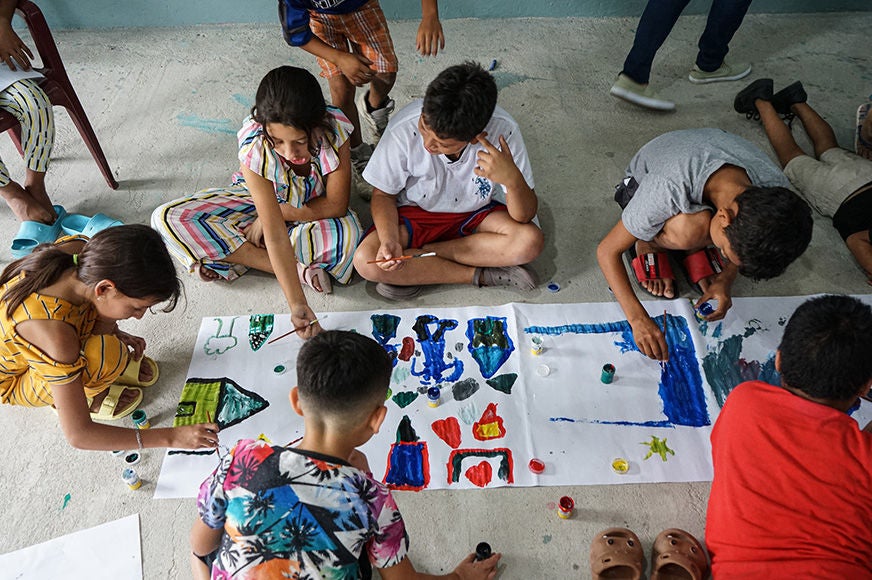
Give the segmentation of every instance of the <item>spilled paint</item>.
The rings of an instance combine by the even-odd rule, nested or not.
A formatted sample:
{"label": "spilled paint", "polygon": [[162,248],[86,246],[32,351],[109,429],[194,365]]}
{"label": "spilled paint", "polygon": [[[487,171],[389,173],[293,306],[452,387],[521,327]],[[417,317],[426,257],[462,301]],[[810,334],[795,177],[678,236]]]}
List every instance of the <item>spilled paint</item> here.
{"label": "spilled paint", "polygon": [[61,505],[61,510],[65,509],[69,503],[71,499],[71,495],[70,493],[66,493],[64,497],[62,507]]}
{"label": "spilled paint", "polygon": [[[668,325],[662,316],[653,318],[658,326],[667,328],[666,337],[669,348],[669,360],[662,368],[658,391],[668,422],[654,422],[659,426],[679,425],[697,427],[706,426],[711,424],[706,405],[704,389],[695,350],[686,319],[680,316],[669,315]],[[614,343],[621,353],[638,352],[638,348],[633,341],[632,330],[627,320],[613,322],[590,324],[575,324],[556,326],[533,326],[524,328],[524,333],[557,336],[568,333],[577,334],[589,334],[620,333],[621,338]],[[613,424],[652,426],[648,423],[629,422],[617,422]]]}
{"label": "spilled paint", "polygon": [[[446,362],[445,351],[445,332],[457,328],[458,322],[454,319],[440,319],[433,315],[419,315],[412,327],[417,336],[424,357],[423,366],[420,370],[416,367],[419,360],[417,356],[412,362],[412,374],[421,378],[421,383],[426,385],[444,382],[452,382],[456,380],[462,375],[464,366],[461,360],[457,359]],[[450,372],[448,376],[443,375]]]}
{"label": "spilled paint", "polygon": [[254,103],[249,96],[236,93],[232,95],[233,100],[247,109],[251,109]]}
{"label": "spilled paint", "polygon": [[466,334],[469,344],[468,349],[473,359],[477,362],[483,377],[487,379],[492,377],[506,361],[514,350],[514,345],[506,330],[506,318],[489,316],[484,318],[475,318],[468,321]]}
{"label": "spilled paint", "polygon": [[481,386],[479,384],[474,378],[470,377],[456,383],[452,387],[452,395],[455,401],[462,401],[467,399],[477,392]]}
{"label": "spilled paint", "polygon": [[236,124],[229,119],[207,119],[194,114],[183,113],[179,113],[176,118],[180,126],[193,128],[202,132],[212,134],[225,134],[236,135],[237,129]]}
{"label": "spilled paint", "polygon": [[502,392],[506,394],[511,394],[513,386],[517,378],[517,373],[507,373],[495,377],[491,379],[486,380],[486,383],[494,389]]}

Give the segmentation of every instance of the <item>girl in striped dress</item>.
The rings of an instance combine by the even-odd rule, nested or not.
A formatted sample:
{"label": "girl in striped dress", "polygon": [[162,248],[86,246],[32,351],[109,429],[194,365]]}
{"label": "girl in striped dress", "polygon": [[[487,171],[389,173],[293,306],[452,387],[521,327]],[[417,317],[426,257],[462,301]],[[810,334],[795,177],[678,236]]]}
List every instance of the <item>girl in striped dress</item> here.
{"label": "girl in striped dress", "polygon": [[330,275],[346,284],[353,274],[352,257],[362,232],[360,221],[349,205],[351,174],[349,135],[353,127],[339,109],[327,106],[316,78],[304,69],[285,66],[270,71],[259,84],[254,109],[238,133],[240,169],[232,187],[208,190],[159,206],[152,215],[152,225],[164,236],[170,250],[191,272],[198,268],[202,278],[232,280],[250,268],[275,273],[289,303],[295,327],[303,327],[314,319],[302,291],[301,282],[320,292],[331,292]]}
{"label": "girl in striped dress", "polygon": [[157,382],[157,363],[144,355],[145,341],[118,329],[117,320],[140,318],[149,308],[167,301],[166,312],[174,307],[182,290],[171,259],[159,234],[145,225],[124,225],[100,231],[89,240],[65,238],[53,245],[41,244],[31,254],[10,264],[0,275],[0,403],[34,407],[54,406],[66,439],[76,448],[97,450],[134,449],[148,447],[172,447],[192,449],[217,446],[217,425],[213,423],[138,431],[96,423],[91,419],[114,420],[130,414],[143,399],[142,388]]}

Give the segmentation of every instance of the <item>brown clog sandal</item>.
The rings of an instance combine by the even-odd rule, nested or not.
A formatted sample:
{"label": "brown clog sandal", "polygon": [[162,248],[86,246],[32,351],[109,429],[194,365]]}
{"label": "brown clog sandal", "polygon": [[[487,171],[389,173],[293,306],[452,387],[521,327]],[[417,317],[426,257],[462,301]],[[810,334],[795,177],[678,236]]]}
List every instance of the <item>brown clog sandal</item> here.
{"label": "brown clog sandal", "polygon": [[709,569],[708,558],[700,542],[688,532],[680,529],[673,528],[662,531],[655,540],[652,552],[652,571],[650,580],[703,580],[709,576]]}
{"label": "brown clog sandal", "polygon": [[646,564],[644,553],[639,539],[635,533],[626,528],[609,528],[601,532],[592,540],[590,555],[591,572],[594,580],[603,579],[617,579],[640,580]]}

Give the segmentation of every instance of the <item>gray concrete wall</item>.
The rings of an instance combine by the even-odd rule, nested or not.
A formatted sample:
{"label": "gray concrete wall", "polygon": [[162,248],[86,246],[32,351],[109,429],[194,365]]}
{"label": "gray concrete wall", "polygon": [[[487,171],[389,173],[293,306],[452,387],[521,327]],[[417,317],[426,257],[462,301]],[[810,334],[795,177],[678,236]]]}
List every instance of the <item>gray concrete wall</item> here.
{"label": "gray concrete wall", "polygon": [[[180,26],[210,23],[254,23],[273,22],[277,20],[277,2],[273,0],[156,0],[79,0],[72,2],[42,0],[39,4],[51,26],[56,29],[89,28]],[[440,0],[440,18],[445,19],[462,18],[573,17],[639,16],[645,4],[645,0],[548,0],[536,2],[521,0]],[[872,11],[872,3],[867,0],[755,0],[750,11],[757,13],[794,13],[860,11]],[[388,19],[416,19],[420,17],[420,2],[416,0],[380,0]],[[711,0],[693,0],[686,11],[687,15],[707,12]]]}

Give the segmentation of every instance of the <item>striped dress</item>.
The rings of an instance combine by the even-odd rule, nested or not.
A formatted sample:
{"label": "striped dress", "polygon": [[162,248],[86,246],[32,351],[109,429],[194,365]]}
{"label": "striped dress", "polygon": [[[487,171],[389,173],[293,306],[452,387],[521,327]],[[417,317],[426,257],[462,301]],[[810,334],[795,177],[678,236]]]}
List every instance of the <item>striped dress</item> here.
{"label": "striped dress", "polygon": [[[37,78],[23,78],[12,83],[0,92],[0,108],[10,113],[19,121],[21,129],[21,145],[26,166],[30,170],[43,173],[47,171],[54,142],[55,131],[52,105],[49,98],[40,86]],[[5,187],[10,183],[11,179],[6,165],[0,160],[0,187]],[[20,75],[28,75],[23,70]],[[0,63],[0,67],[6,67],[5,64]]]}
{"label": "striped dress", "polygon": [[[97,318],[97,312],[91,303],[75,305],[61,298],[33,293],[8,317],[6,303],[0,302],[0,330],[3,340],[0,350],[0,403],[35,407],[52,405],[54,401],[51,389],[56,386],[65,385],[81,376],[86,396],[91,397],[104,390],[123,372],[128,360],[128,348],[113,335],[94,335],[93,331]],[[78,359],[72,363],[63,363],[54,360],[18,334],[16,325],[27,320],[60,320],[73,326],[81,339],[82,350]],[[20,281],[23,273],[0,288],[0,296]]]}
{"label": "striped dress", "polygon": [[[230,187],[210,189],[167,203],[157,208],[152,215],[151,224],[164,238],[171,253],[191,272],[202,265],[229,281],[246,272],[248,267],[221,261],[247,241],[243,230],[257,218],[255,206],[241,174],[237,172]],[[274,184],[279,204],[289,204],[296,208],[325,193],[325,179],[339,167],[338,150],[347,140],[353,128],[351,124],[338,108],[328,107],[332,132],[322,134],[319,154],[313,157],[309,176],[297,176],[286,161],[275,152],[265,137],[262,126],[249,116],[238,133],[240,163]],[[299,263],[324,269],[341,283],[347,283],[353,274],[352,257],[362,234],[362,226],[356,213],[349,208],[345,216],[305,222],[288,222],[288,234]]]}

